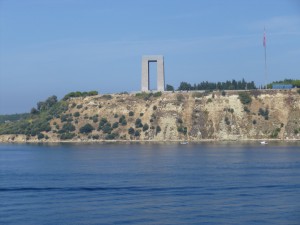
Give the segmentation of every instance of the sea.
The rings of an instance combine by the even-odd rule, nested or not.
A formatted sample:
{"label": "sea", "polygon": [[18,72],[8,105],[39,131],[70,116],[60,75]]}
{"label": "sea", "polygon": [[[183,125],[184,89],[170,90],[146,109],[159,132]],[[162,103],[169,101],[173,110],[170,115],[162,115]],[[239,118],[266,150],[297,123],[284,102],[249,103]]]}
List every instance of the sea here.
{"label": "sea", "polygon": [[183,144],[177,143],[155,144],[118,144],[114,143],[98,144],[0,144],[0,224],[4,225],[77,224],[137,224],[141,225],[160,224],[216,224],[220,225],[239,224],[263,224],[300,225],[300,142],[291,143],[273,142],[263,146],[259,142],[241,143],[237,142],[219,143]]}

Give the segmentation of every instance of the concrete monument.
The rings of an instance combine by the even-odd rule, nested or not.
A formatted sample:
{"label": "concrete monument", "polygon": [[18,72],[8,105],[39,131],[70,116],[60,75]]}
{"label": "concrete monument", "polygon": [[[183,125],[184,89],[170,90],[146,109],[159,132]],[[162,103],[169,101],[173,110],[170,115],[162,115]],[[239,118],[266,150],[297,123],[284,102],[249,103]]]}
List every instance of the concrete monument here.
{"label": "concrete monument", "polygon": [[165,89],[164,69],[164,60],[163,56],[159,55],[156,55],[152,56],[143,56],[142,59],[142,78],[141,91],[149,91],[150,84],[149,83],[149,63],[152,62],[157,62],[157,91],[164,91]]}

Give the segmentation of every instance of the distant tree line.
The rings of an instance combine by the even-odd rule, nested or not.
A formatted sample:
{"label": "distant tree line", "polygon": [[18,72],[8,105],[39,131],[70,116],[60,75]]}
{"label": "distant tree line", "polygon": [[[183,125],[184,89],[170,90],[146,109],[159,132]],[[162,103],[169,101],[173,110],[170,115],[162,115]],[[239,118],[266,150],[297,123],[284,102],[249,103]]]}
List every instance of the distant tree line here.
{"label": "distant tree line", "polygon": [[267,85],[268,88],[272,88],[272,85],[275,84],[287,85],[289,84],[294,86],[292,87],[296,87],[300,88],[300,80],[289,79],[285,79],[280,81],[275,81]]}
{"label": "distant tree line", "polygon": [[[187,82],[181,82],[177,90],[182,90],[180,91],[189,90],[234,90],[257,89],[256,85],[255,85],[254,81],[248,82],[246,82],[243,78],[241,81],[237,81],[233,79],[234,80],[223,82],[212,82],[204,81],[200,83],[196,84],[193,84],[193,85]],[[167,90],[172,91],[170,90],[174,90],[173,86],[169,85],[167,85]]]}

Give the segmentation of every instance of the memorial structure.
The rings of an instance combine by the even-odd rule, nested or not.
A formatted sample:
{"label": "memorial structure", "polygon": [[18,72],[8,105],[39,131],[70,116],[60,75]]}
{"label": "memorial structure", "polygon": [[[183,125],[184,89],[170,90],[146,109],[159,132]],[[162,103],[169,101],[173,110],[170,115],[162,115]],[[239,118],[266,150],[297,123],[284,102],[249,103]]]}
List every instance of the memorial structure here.
{"label": "memorial structure", "polygon": [[141,91],[145,91],[146,92],[150,90],[149,73],[149,63],[154,62],[158,63],[157,64],[157,91],[164,91],[165,89],[164,67],[164,59],[162,55],[154,55],[152,56],[143,56],[142,59],[142,76]]}

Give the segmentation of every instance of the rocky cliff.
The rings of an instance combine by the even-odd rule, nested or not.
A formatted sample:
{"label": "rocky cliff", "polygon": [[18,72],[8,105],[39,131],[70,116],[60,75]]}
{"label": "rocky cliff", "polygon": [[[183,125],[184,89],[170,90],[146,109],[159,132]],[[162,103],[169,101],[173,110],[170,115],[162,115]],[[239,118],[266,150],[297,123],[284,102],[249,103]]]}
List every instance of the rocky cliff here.
{"label": "rocky cliff", "polygon": [[[161,141],[180,141],[227,140],[272,139],[291,140],[300,139],[300,94],[295,90],[267,90],[212,92],[205,93],[197,92],[184,92],[148,94],[144,93],[136,94],[124,94],[100,95],[81,98],[72,98],[67,100],[68,108],[65,112],[49,120],[51,130],[47,132],[42,132],[42,137],[18,134],[0,135],[0,142],[51,141],[91,141],[114,140]],[[241,101],[241,93],[245,93],[250,97],[250,101],[246,102]]]}

